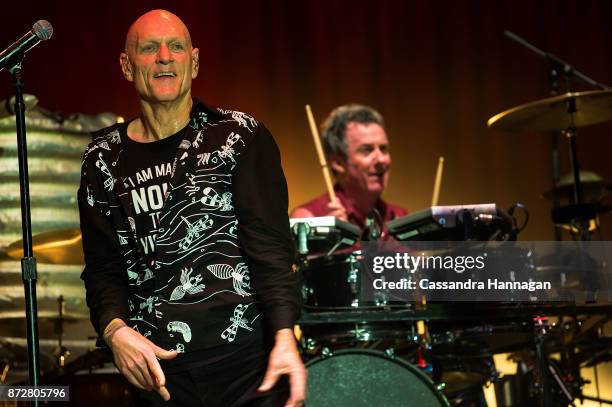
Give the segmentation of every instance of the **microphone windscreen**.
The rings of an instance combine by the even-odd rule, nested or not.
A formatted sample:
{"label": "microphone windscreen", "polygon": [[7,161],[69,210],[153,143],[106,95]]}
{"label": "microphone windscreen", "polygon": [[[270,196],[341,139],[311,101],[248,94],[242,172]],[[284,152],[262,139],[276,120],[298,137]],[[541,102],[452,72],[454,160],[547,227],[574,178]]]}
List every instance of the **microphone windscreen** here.
{"label": "microphone windscreen", "polygon": [[41,41],[50,39],[53,33],[53,27],[48,21],[44,20],[39,20],[32,26],[32,31]]}

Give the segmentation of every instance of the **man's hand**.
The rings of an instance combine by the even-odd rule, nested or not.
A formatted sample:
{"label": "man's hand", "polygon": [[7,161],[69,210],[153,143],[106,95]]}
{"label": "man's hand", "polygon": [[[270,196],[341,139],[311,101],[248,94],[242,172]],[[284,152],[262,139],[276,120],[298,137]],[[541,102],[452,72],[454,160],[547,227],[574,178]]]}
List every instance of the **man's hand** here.
{"label": "man's hand", "polygon": [[331,201],[327,204],[327,216],[333,216],[339,219],[344,221],[348,221],[348,217],[346,209],[342,204],[339,199]]}
{"label": "man's hand", "polygon": [[114,360],[117,367],[130,383],[139,388],[149,391],[156,390],[166,402],[170,399],[170,395],[165,385],[165,377],[157,358],[167,360],[177,356],[176,351],[168,351],[161,348],[128,326],[121,319],[113,319],[105,329],[104,339],[113,352]]}
{"label": "man's hand", "polygon": [[290,387],[290,396],[285,407],[299,407],[303,405],[306,391],[306,381],[307,373],[298,352],[295,338],[292,329],[281,329],[276,333],[275,344],[270,354],[269,358],[268,367],[262,383],[258,390],[261,391],[269,391],[275,384],[281,375],[289,375]]}

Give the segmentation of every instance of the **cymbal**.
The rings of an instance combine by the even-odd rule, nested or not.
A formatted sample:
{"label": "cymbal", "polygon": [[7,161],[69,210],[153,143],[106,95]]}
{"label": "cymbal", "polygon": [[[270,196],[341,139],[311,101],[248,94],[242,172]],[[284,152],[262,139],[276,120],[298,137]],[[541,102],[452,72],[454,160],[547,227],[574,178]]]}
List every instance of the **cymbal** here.
{"label": "cymbal", "polygon": [[[84,257],[82,247],[81,233],[79,228],[70,228],[61,230],[41,233],[33,236],[33,252],[38,262],[44,263],[57,264],[80,265],[84,264]],[[17,260],[23,258],[23,241],[19,240],[9,245],[6,249],[6,253],[9,257]]]}
{"label": "cymbal", "polygon": [[[587,201],[598,200],[605,194],[612,191],[612,181],[608,181],[603,178],[594,172],[582,170],[580,172],[580,182],[584,197]],[[573,174],[567,174],[560,179],[555,188],[546,192],[542,196],[546,199],[573,199]]]}
{"label": "cymbal", "polygon": [[[567,93],[521,105],[505,111],[490,118],[487,123],[489,128],[513,132],[530,131],[558,131],[567,129],[571,127],[578,128],[612,120],[612,90],[598,90],[581,92]],[[568,113],[568,108],[572,102],[575,102],[575,114]]]}
{"label": "cymbal", "polygon": [[[38,316],[38,331],[40,339],[57,339],[61,330],[64,339],[69,340],[79,339],[84,340],[91,336],[95,336],[95,332],[87,315],[74,314],[72,315],[64,315],[60,320],[58,313],[46,312]],[[8,313],[1,313],[3,323],[0,326],[0,338],[25,338],[27,335],[27,322],[25,317]]]}
{"label": "cymbal", "polygon": [[[10,342],[0,339],[0,361],[8,364],[11,370],[28,370],[28,350],[26,346],[14,344]],[[39,360],[42,371],[50,370],[53,366],[53,359],[43,352],[39,353]]]}

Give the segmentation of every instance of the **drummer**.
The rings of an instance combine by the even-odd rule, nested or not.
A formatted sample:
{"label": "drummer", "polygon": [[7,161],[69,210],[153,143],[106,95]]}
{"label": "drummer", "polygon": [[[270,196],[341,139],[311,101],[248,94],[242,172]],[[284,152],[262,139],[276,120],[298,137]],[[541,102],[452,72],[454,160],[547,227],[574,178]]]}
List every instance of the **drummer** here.
{"label": "drummer", "polygon": [[355,104],[349,104],[335,108],[325,120],[322,126],[322,136],[324,150],[330,167],[336,179],[334,189],[338,199],[331,201],[327,193],[299,206],[293,210],[290,217],[297,218],[319,216],[334,216],[339,219],[352,223],[364,229],[367,217],[374,218],[384,222],[406,215],[407,211],[402,207],[384,201],[381,197],[388,183],[390,173],[391,161],[388,138],[386,134],[382,115],[371,107]]}

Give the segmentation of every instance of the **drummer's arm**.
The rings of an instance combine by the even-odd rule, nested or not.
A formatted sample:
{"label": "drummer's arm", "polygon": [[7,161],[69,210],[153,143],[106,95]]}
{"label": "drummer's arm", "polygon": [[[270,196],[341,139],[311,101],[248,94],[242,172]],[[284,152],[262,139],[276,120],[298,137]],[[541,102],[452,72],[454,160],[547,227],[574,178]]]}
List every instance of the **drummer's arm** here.
{"label": "drummer's arm", "polygon": [[[325,216],[333,216],[339,219],[344,221],[348,221],[348,217],[346,209],[338,199],[327,203]],[[290,217],[293,218],[304,218],[317,216],[309,210],[303,207],[297,207],[291,212]]]}

